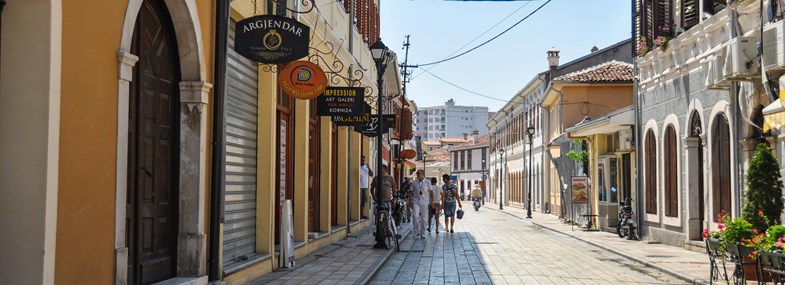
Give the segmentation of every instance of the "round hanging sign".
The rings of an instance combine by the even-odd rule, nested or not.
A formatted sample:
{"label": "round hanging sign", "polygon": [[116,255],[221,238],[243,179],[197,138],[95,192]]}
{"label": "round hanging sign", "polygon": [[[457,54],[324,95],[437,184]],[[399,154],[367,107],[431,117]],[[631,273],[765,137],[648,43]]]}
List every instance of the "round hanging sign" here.
{"label": "round hanging sign", "polygon": [[412,149],[405,149],[400,152],[400,157],[406,159],[411,159],[415,157],[416,155],[416,151]]}
{"label": "round hanging sign", "polygon": [[295,61],[286,66],[283,70],[279,72],[279,76],[278,80],[281,87],[285,93],[298,99],[305,100],[310,100],[319,96],[324,92],[328,82],[325,74],[320,67],[308,61]]}

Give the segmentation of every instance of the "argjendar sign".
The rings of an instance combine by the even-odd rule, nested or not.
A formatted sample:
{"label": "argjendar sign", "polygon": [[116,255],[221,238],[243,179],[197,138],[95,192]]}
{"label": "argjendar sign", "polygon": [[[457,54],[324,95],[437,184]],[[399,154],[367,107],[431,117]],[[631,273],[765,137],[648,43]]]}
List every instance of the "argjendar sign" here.
{"label": "argjendar sign", "polygon": [[292,19],[284,17],[271,15],[262,15],[245,19],[237,23],[235,27],[235,51],[244,56],[257,62],[272,64],[287,63],[298,59],[307,56],[308,52],[310,36],[310,28],[303,24]]}
{"label": "argjendar sign", "polygon": [[317,98],[317,116],[361,116],[365,113],[364,106],[364,88],[360,87],[327,87],[322,95]]}

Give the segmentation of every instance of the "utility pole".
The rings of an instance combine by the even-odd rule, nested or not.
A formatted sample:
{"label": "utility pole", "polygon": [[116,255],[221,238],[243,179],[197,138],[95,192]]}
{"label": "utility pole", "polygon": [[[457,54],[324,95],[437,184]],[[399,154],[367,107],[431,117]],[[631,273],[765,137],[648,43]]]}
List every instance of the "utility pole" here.
{"label": "utility pole", "polygon": [[406,89],[407,84],[410,80],[411,73],[408,68],[417,68],[417,65],[408,65],[408,55],[410,44],[410,40],[409,42],[410,35],[405,35],[406,40],[403,44],[403,48],[405,51],[405,55],[403,63],[398,66],[402,69],[401,74],[403,78],[402,83],[403,84],[402,89],[405,98],[407,94]]}

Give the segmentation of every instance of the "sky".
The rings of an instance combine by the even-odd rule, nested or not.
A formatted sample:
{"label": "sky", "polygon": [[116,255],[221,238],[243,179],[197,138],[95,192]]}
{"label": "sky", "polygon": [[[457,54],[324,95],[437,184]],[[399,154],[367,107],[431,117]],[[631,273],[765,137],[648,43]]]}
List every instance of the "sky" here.
{"label": "sky", "polygon": [[[439,106],[451,98],[459,105],[470,106],[487,106],[491,112],[497,111],[538,73],[548,69],[546,51],[553,47],[560,50],[560,63],[563,64],[588,54],[594,45],[601,49],[629,38],[631,26],[631,0],[553,0],[536,13],[493,41],[461,57],[433,66],[414,69],[410,82],[407,86],[408,99],[415,101],[419,107]],[[399,61],[403,63],[405,34],[410,36],[409,64],[423,64],[441,60],[476,46],[495,36],[530,14],[548,0],[538,0],[529,2],[515,1],[485,1],[475,2],[432,0],[380,0],[381,37],[383,42],[399,55]],[[503,100],[496,100],[472,94],[450,85],[423,71],[430,68],[429,72],[449,82],[471,91]]]}

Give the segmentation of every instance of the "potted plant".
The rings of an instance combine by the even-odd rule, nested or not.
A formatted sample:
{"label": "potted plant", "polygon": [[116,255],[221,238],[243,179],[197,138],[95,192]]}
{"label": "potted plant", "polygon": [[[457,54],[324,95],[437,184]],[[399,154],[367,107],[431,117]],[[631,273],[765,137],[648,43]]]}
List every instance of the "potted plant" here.
{"label": "potted plant", "polygon": [[773,224],[781,224],[780,217],[783,210],[783,201],[782,192],[783,184],[779,170],[779,166],[775,158],[766,144],[761,143],[757,145],[755,153],[750,163],[749,169],[746,176],[746,185],[745,202],[742,211],[742,217],[748,221],[757,229],[761,232],[766,232],[770,222]]}

